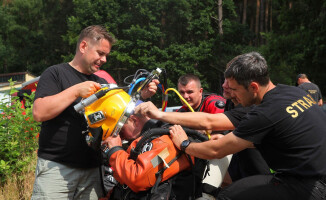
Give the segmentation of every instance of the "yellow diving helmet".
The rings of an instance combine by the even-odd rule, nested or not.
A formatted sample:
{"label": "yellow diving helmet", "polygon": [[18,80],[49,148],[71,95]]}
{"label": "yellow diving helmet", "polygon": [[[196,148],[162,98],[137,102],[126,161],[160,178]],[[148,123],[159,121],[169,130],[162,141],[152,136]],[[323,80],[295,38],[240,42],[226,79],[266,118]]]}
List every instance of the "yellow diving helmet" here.
{"label": "yellow diving helmet", "polygon": [[[108,92],[102,97],[97,100],[93,103],[85,107],[84,115],[90,128],[97,128],[102,126],[103,132],[102,140],[104,140],[111,135],[116,136],[120,131],[123,126],[129,117],[132,113],[136,105],[136,101],[129,96],[124,90],[120,89],[113,89]],[[98,92],[108,89],[109,88],[102,88]]]}

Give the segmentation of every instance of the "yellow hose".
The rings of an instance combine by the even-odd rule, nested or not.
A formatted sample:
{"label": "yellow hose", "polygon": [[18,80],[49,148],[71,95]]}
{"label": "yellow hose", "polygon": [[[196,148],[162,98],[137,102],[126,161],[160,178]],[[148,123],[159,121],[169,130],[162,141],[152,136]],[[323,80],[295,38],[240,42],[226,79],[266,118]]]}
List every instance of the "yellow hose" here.
{"label": "yellow hose", "polygon": [[[193,112],[194,112],[193,108],[189,105],[187,101],[183,98],[177,90],[173,88],[169,88],[165,91],[165,95],[167,95],[167,92],[172,90],[173,91],[177,94],[184,104],[186,104],[189,109]],[[164,99],[163,106],[165,104],[165,100]],[[164,108],[163,107],[162,105],[162,112]]]}
{"label": "yellow hose", "polygon": [[[172,91],[171,90],[175,92],[179,97],[186,106],[187,104],[187,106],[191,112],[195,112],[191,106],[180,94],[176,89],[172,88],[168,88],[165,92],[164,94],[167,95],[168,91]],[[164,111],[164,107],[166,100],[164,100],[162,104],[162,111]],[[207,131],[205,131],[207,136],[208,136],[208,139],[210,139],[210,137],[211,137],[209,132]]]}

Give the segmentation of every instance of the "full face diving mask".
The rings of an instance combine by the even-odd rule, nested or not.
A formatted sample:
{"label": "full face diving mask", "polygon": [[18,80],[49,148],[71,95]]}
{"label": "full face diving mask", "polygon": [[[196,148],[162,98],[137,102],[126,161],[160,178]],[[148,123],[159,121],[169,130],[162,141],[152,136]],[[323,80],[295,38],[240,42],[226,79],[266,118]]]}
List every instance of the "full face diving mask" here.
{"label": "full face diving mask", "polygon": [[[127,94],[124,90],[120,89],[115,89],[108,92],[103,96],[90,105],[85,107],[84,111],[84,115],[90,128],[97,128],[101,126],[103,130],[102,140],[104,140],[111,135],[117,136],[127,120],[132,113],[136,105],[136,101]],[[99,92],[108,88],[103,88],[97,92]]]}

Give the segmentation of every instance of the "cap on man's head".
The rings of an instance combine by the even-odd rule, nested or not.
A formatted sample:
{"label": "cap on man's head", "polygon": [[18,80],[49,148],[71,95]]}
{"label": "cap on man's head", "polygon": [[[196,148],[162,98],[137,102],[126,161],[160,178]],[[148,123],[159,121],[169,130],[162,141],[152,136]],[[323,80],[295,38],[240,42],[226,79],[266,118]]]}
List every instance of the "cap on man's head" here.
{"label": "cap on man's head", "polygon": [[303,74],[298,74],[296,78],[296,82],[300,77],[301,79],[301,75]]}
{"label": "cap on man's head", "polygon": [[307,75],[302,73],[301,73],[297,75],[296,80],[296,86],[298,86],[298,79],[301,78],[307,78]]}
{"label": "cap on man's head", "polygon": [[301,78],[301,74],[298,74],[296,77],[295,81],[295,85],[298,86],[298,79]]}

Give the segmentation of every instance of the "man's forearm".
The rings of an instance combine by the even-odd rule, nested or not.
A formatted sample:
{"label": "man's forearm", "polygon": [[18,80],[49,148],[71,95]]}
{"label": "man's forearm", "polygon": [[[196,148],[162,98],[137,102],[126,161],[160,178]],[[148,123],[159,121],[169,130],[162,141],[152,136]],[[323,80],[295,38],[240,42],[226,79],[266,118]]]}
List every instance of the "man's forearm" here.
{"label": "man's forearm", "polygon": [[224,155],[222,154],[219,149],[216,148],[216,143],[215,145],[213,144],[218,142],[212,140],[212,141],[208,141],[203,143],[194,143],[196,142],[190,143],[190,144],[186,149],[186,153],[192,156],[203,159],[220,159],[227,155]]}
{"label": "man's forearm", "polygon": [[[206,141],[207,142],[197,143],[193,142],[187,147],[185,152],[190,155],[198,158],[207,159],[220,159],[228,155],[233,154],[247,148],[251,148],[253,147],[253,143],[237,137],[232,133],[230,133],[225,136],[219,139]],[[178,144],[175,145],[178,146]]]}
{"label": "man's forearm", "polygon": [[184,126],[190,127],[190,128],[206,130],[207,129],[207,125],[204,121],[206,120],[197,120],[204,117],[200,115],[203,113],[198,113],[192,112],[194,113],[189,112],[185,113],[177,112],[162,112],[162,113],[161,117],[158,120],[164,121],[169,123],[172,124],[178,124]]}
{"label": "man's forearm", "polygon": [[188,112],[184,113],[176,112],[162,112],[162,115],[157,119],[159,120],[167,122],[171,124],[177,124],[191,128],[199,130],[232,130],[235,128],[234,127],[230,120],[222,113],[216,114],[212,114],[200,112]]}
{"label": "man's forearm", "polygon": [[46,121],[52,119],[57,116],[64,111],[67,107],[73,103],[76,99],[77,98],[73,88],[69,88],[55,95],[49,96],[42,98],[36,99],[33,106],[33,115],[35,120],[38,121]]}

